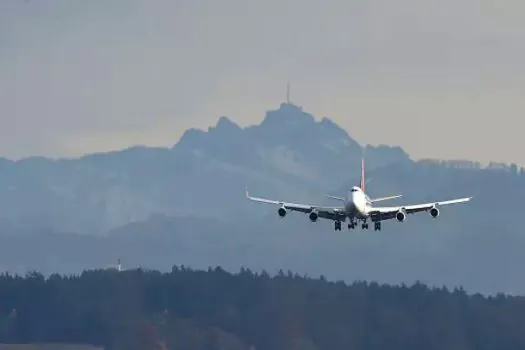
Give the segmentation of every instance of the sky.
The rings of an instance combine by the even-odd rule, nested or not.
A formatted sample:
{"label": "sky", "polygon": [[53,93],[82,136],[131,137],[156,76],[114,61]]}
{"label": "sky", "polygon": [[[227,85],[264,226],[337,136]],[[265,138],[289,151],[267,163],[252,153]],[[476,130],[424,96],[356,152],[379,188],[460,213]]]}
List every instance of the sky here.
{"label": "sky", "polygon": [[0,6],[0,155],[14,159],[34,155],[69,157],[87,153],[125,148],[134,145],[171,146],[190,127],[205,129],[225,115],[242,126],[260,123],[268,109],[276,109],[285,98],[287,81],[291,82],[291,101],[319,118],[328,117],[344,128],[359,143],[399,145],[414,158],[468,159],[484,162],[492,160],[525,164],[525,118],[525,2],[521,0],[269,0],[253,2],[242,0],[89,0],[2,0]]}

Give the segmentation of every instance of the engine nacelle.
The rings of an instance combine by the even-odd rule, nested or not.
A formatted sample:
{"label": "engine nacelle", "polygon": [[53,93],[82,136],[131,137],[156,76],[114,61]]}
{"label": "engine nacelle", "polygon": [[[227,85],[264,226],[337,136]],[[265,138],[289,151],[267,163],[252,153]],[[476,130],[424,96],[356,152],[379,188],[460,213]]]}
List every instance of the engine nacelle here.
{"label": "engine nacelle", "polygon": [[286,208],[282,207],[278,209],[278,214],[281,218],[286,217],[284,216],[288,213],[287,212]]}
{"label": "engine nacelle", "polygon": [[401,210],[396,213],[396,218],[398,222],[404,222],[406,219],[406,213],[402,210]]}
{"label": "engine nacelle", "polygon": [[430,209],[430,215],[434,218],[438,217],[440,213],[439,209],[435,207],[434,207]]}
{"label": "engine nacelle", "polygon": [[318,213],[314,211],[310,213],[309,216],[310,221],[315,222],[318,220]]}

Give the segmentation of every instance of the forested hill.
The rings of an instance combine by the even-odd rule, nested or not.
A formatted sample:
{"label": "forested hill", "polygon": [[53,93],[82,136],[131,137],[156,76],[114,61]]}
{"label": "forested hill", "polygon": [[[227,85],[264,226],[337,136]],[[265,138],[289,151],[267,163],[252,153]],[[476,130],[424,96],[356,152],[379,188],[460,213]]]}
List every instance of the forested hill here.
{"label": "forested hill", "polygon": [[196,271],[175,266],[170,273],[138,270],[121,271],[109,270],[87,271],[78,276],[53,275],[47,279],[36,273],[23,277],[0,276],[0,343],[30,343],[57,342],[102,345],[109,349],[258,349],[262,350],[295,349],[427,349],[525,349],[525,302],[523,298],[502,296],[487,298],[477,295],[469,296],[463,290],[431,289],[421,284],[409,286],[390,286],[357,282],[350,286],[340,282],[328,282],[323,278],[313,279],[282,273],[272,277],[265,273],[255,274],[246,269],[231,275],[220,268]]}

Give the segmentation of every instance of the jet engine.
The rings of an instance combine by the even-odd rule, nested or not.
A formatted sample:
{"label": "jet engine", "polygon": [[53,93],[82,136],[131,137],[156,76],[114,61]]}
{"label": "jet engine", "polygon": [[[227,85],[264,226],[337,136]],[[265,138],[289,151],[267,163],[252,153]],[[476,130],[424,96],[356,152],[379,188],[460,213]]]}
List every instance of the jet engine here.
{"label": "jet engine", "polygon": [[310,213],[309,216],[310,221],[315,222],[317,221],[318,217],[318,213],[314,211]]}
{"label": "jet engine", "polygon": [[402,210],[399,210],[396,214],[396,219],[400,222],[401,222],[405,221],[406,217],[406,213]]}
{"label": "jet engine", "polygon": [[282,207],[278,209],[278,214],[281,218],[286,217],[284,216],[288,213],[287,212],[286,208]]}
{"label": "jet engine", "polygon": [[435,207],[434,207],[430,209],[430,215],[434,218],[438,217],[440,213],[439,209]]}

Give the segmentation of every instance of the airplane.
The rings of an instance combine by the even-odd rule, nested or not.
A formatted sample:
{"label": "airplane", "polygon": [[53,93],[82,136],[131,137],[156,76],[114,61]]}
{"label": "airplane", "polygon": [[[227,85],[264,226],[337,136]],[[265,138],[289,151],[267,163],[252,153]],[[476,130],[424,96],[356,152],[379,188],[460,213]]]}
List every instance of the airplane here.
{"label": "airplane", "polygon": [[421,212],[429,212],[432,218],[436,218],[440,215],[440,211],[439,207],[446,205],[466,202],[470,201],[473,197],[468,197],[450,200],[420,204],[383,207],[375,206],[374,203],[401,197],[401,195],[397,195],[372,199],[365,193],[365,163],[363,158],[361,164],[361,172],[360,185],[352,187],[346,198],[326,195],[328,198],[335,199],[343,202],[342,206],[331,207],[291,203],[283,201],[250,196],[247,186],[245,192],[247,199],[257,202],[279,205],[278,214],[281,218],[285,217],[288,211],[296,211],[309,214],[309,218],[312,222],[316,222],[320,218],[328,219],[334,221],[334,231],[341,231],[341,223],[349,219],[348,229],[354,229],[358,225],[358,221],[362,221],[361,228],[368,229],[368,218],[374,223],[374,231],[381,231],[381,222],[395,218],[399,222],[404,222],[409,214]]}

